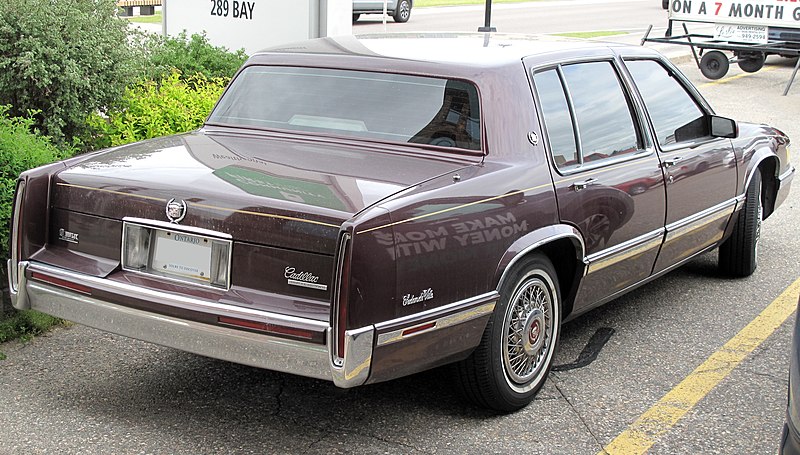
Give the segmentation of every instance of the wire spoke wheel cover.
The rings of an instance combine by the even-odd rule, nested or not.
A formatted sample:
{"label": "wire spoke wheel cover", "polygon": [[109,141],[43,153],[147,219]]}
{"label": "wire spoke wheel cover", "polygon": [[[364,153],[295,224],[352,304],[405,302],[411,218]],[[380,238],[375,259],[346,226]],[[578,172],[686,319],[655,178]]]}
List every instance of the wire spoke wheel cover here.
{"label": "wire spoke wheel cover", "polygon": [[541,382],[541,376],[545,374],[554,351],[555,333],[558,329],[554,321],[557,302],[553,291],[554,287],[548,276],[540,270],[532,270],[519,282],[509,302],[505,315],[502,332],[504,337],[502,341],[503,369],[508,386],[519,393],[524,393]]}

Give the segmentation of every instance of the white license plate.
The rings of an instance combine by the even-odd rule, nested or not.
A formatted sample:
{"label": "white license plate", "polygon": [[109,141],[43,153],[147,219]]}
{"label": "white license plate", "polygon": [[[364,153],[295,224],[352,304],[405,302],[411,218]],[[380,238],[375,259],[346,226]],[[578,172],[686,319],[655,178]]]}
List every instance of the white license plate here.
{"label": "white license plate", "polygon": [[212,243],[208,238],[182,233],[156,230],[155,235],[151,268],[153,272],[206,282],[210,282],[212,253]]}
{"label": "white license plate", "polygon": [[749,43],[766,43],[768,39],[767,26],[743,25],[715,24],[715,29],[714,38],[718,40]]}

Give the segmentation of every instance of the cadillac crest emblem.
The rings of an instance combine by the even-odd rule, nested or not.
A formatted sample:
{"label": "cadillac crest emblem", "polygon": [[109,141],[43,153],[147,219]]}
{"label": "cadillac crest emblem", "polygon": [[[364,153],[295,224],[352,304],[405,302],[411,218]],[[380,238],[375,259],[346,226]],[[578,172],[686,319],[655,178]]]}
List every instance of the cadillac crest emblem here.
{"label": "cadillac crest emblem", "polygon": [[176,224],[183,220],[186,214],[187,210],[187,203],[183,200],[176,200],[174,197],[167,202],[166,209],[166,215],[170,222]]}

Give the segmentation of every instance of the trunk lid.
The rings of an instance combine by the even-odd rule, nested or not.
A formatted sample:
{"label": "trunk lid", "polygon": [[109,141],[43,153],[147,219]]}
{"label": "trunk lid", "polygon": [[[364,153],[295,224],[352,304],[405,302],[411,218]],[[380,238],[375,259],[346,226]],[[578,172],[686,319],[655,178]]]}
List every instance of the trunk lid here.
{"label": "trunk lid", "polygon": [[381,151],[356,143],[334,143],[259,135],[200,131],[192,133],[151,140],[97,154],[59,173],[55,178],[52,203],[54,208],[117,220],[128,217],[167,221],[167,204],[170,200],[185,201],[187,208],[181,224],[230,234],[235,241],[316,253],[334,254],[340,225],[355,214],[385,198],[415,184],[471,164],[468,158],[456,157],[452,158]]}

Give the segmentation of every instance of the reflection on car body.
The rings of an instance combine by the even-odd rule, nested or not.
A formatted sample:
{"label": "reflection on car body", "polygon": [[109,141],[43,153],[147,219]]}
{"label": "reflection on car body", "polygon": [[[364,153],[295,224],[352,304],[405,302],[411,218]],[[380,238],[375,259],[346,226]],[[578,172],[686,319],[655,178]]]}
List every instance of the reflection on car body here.
{"label": "reflection on car body", "polygon": [[391,34],[311,40],[254,54],[235,77],[201,130],[84,155],[22,174],[16,188],[9,278],[16,307],[34,309],[112,332],[229,361],[328,380],[343,388],[384,381],[454,362],[465,396],[480,405],[505,412],[529,404],[549,374],[562,324],[717,247],[722,271],[736,277],[754,273],[761,224],[785,199],[795,170],[788,162],[789,139],[777,129],[720,118],[690,83],[661,54],[642,48],[536,37],[474,34]]}

